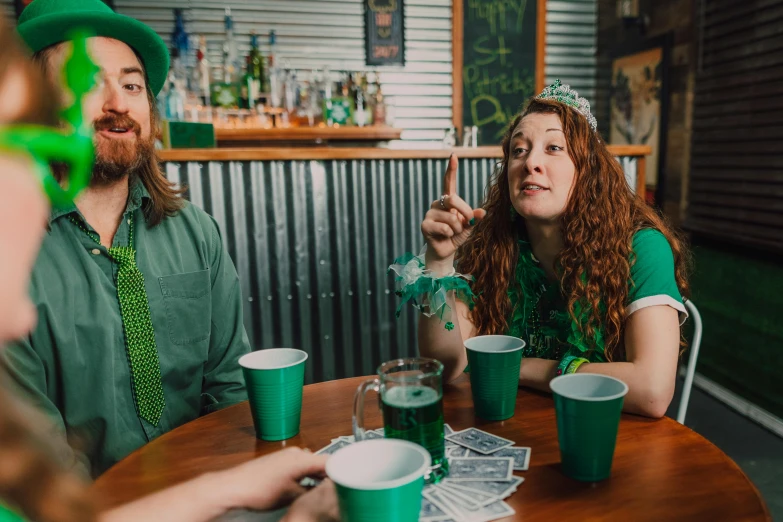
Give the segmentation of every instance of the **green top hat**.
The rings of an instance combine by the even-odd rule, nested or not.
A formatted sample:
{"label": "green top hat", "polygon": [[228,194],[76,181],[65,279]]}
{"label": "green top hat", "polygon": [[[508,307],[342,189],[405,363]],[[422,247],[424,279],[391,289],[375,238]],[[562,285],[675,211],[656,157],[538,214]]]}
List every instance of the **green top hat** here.
{"label": "green top hat", "polygon": [[123,42],[132,48],[140,55],[148,76],[149,87],[156,96],[163,86],[169,70],[169,54],[166,44],[151,28],[136,19],[116,13],[100,0],[34,0],[22,13],[18,22],[17,30],[32,51],[36,52],[49,46],[70,39],[70,32],[77,28],[81,28],[91,31],[94,35],[112,38]]}

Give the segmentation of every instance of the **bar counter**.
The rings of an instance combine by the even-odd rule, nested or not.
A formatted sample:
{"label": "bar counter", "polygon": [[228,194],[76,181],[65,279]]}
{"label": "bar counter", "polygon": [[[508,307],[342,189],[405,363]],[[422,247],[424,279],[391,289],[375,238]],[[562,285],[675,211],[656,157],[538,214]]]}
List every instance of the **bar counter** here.
{"label": "bar counter", "polygon": [[[298,148],[294,147],[260,148],[247,147],[204,149],[171,149],[158,151],[162,161],[232,161],[295,160],[311,159],[316,160],[339,159],[427,159],[448,158],[452,152],[461,158],[499,158],[503,156],[500,146],[483,146],[481,147],[462,147],[435,149],[352,148],[334,148],[328,147]],[[652,153],[651,146],[627,145],[609,145],[608,149],[614,156],[642,158]],[[250,131],[239,129],[233,130],[225,129],[218,132],[221,139],[236,131],[237,136],[247,137],[253,135]],[[266,129],[260,129],[252,132],[263,133]],[[293,129],[299,132],[303,129]],[[389,132],[397,130],[390,128]],[[342,129],[332,129],[338,131]]]}
{"label": "bar counter", "polygon": [[[158,151],[168,178],[187,187],[186,197],[215,218],[238,272],[245,303],[243,320],[254,347],[297,347],[311,354],[305,371],[307,383],[374,373],[380,362],[416,354],[416,317],[411,306],[403,309],[399,319],[394,318],[399,299],[393,293],[393,279],[385,272],[394,259],[408,251],[419,252],[423,244],[419,225],[432,201],[441,196],[444,162],[453,150],[404,150],[377,148],[255,148],[181,149]],[[453,148],[459,159],[458,193],[470,204],[478,207],[501,153],[500,147]],[[611,147],[624,169],[630,186],[644,188],[644,156],[650,147]]]}
{"label": "bar counter", "polygon": [[291,142],[309,142],[318,144],[336,142],[347,142],[356,143],[360,142],[373,143],[401,139],[402,129],[384,126],[368,126],[364,127],[350,126],[344,127],[313,127],[263,128],[216,128],[215,133],[219,146],[256,146],[268,143]]}

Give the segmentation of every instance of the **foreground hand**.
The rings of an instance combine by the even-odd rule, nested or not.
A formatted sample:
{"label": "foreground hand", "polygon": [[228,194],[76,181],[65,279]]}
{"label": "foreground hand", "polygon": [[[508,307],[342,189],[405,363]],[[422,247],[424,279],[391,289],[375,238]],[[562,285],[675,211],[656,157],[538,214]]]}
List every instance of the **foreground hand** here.
{"label": "foreground hand", "polygon": [[300,480],[306,476],[323,476],[328,455],[316,455],[300,448],[289,448],[218,473],[213,481],[223,491],[228,503],[226,509],[245,508],[265,511],[289,504],[305,492],[305,488],[299,485]]}
{"label": "foreground hand", "polygon": [[339,509],[334,483],[326,478],[318,487],[299,497],[291,506],[281,522],[336,522],[340,520]]}
{"label": "foreground hand", "polygon": [[457,193],[457,176],[458,162],[456,156],[452,155],[449,160],[443,183],[444,191],[443,197],[433,202],[421,225],[422,234],[427,242],[427,261],[450,264],[457,249],[466,242],[475,224],[486,216],[486,211],[482,209],[472,209]]}

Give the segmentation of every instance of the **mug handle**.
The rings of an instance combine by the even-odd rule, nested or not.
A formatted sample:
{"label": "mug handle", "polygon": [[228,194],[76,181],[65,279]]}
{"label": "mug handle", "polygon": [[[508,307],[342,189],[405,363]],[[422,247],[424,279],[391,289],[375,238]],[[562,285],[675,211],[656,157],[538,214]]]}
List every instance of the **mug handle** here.
{"label": "mug handle", "polygon": [[365,437],[364,418],[364,406],[366,392],[370,390],[380,393],[380,379],[377,377],[367,380],[360,385],[355,394],[352,421],[354,438],[356,442],[363,441]]}

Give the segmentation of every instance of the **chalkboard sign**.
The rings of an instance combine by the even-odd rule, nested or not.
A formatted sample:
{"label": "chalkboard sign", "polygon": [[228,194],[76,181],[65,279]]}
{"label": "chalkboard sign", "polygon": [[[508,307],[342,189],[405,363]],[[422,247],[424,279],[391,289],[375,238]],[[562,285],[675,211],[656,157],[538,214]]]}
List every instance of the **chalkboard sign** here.
{"label": "chalkboard sign", "polygon": [[535,83],[537,46],[537,0],[464,0],[462,89],[464,127],[477,126],[479,130],[479,144],[495,145],[499,143],[508,124],[518,112],[526,100],[535,93]]}
{"label": "chalkboard sign", "polygon": [[365,31],[366,65],[404,65],[404,21],[403,0],[364,0],[365,8]]}

